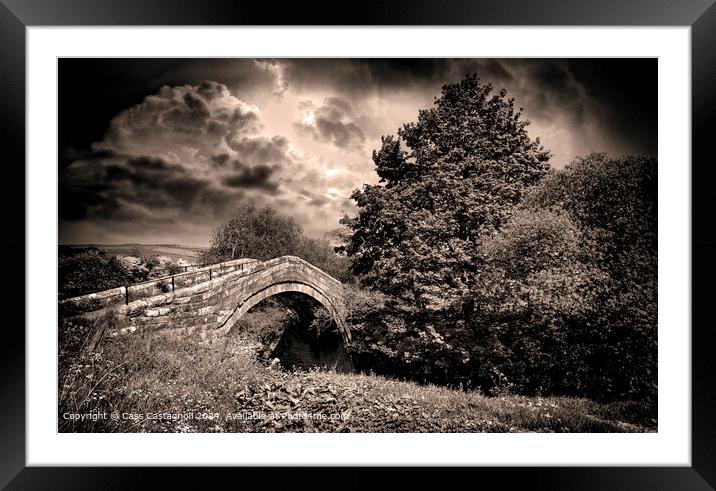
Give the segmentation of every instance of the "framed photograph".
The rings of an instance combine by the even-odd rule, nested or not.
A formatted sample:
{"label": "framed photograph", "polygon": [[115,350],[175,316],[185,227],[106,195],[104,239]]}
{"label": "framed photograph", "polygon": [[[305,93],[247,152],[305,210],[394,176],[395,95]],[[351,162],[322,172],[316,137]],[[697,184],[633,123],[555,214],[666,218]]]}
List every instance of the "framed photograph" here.
{"label": "framed photograph", "polygon": [[[543,489],[711,489],[715,482],[712,337],[704,310],[716,251],[710,226],[708,143],[714,103],[716,9],[709,0],[670,5],[630,2],[533,4],[529,2],[461,2],[448,6],[431,2],[361,2],[348,19],[326,14],[331,7],[320,3],[284,8],[229,2],[27,2],[1,0],[2,138],[9,183],[3,197],[7,218],[5,299],[26,329],[7,328],[4,346],[1,482],[10,489],[136,487],[159,467],[306,467],[284,479],[312,479],[312,466],[349,467],[352,478],[365,484],[377,478],[368,467],[468,467],[480,478]],[[174,476],[183,486],[202,485],[203,479],[176,468]],[[256,478],[279,479],[271,469],[252,469]],[[410,476],[418,484],[428,477],[420,470]]]}

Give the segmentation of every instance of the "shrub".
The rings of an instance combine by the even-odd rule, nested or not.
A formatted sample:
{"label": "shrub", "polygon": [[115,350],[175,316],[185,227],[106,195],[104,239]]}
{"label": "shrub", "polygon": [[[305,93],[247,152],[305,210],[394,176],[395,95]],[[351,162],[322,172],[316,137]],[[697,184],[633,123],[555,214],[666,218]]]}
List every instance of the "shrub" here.
{"label": "shrub", "polygon": [[60,255],[59,260],[58,271],[60,299],[122,286],[133,282],[133,278],[118,260],[113,256],[109,256],[103,251],[93,249],[70,255]]}
{"label": "shrub", "polygon": [[[78,249],[74,248],[60,247],[59,264],[58,268],[59,276],[59,298],[62,299],[146,281],[155,278],[177,274],[184,271],[183,267],[162,256],[125,256],[121,257],[109,255],[105,251],[94,248]],[[156,285],[164,292],[171,291],[171,285],[166,282],[160,282]]]}

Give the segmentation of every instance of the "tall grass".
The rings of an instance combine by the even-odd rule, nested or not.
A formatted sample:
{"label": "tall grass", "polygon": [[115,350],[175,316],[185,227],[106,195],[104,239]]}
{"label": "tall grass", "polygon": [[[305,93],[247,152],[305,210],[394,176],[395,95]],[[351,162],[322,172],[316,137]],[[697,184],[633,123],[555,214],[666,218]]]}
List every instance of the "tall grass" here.
{"label": "tall grass", "polygon": [[[258,356],[262,349],[261,342],[251,335],[252,328],[234,329],[227,337],[215,338],[201,334],[182,337],[138,334],[112,338],[102,334],[117,327],[118,319],[109,315],[92,320],[64,321],[60,327],[59,380],[59,432],[270,432],[277,431],[314,432],[598,432],[653,431],[656,425],[654,408],[637,403],[600,404],[587,399],[560,397],[485,396],[476,391],[456,390],[434,385],[421,385],[370,374],[345,374],[319,369],[289,372],[269,368]],[[246,414],[298,415],[302,417],[238,419],[228,416]],[[147,418],[158,414],[193,415],[191,419]],[[104,418],[68,419],[68,415],[108,415]]]}

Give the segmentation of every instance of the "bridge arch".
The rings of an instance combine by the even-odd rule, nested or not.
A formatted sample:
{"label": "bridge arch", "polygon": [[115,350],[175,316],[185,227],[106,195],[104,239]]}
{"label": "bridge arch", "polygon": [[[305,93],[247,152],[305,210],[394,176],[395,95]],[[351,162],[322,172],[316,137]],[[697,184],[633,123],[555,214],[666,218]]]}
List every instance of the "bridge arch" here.
{"label": "bridge arch", "polygon": [[223,335],[248,311],[263,300],[276,295],[300,293],[311,298],[326,308],[333,318],[345,348],[349,348],[351,341],[351,332],[345,320],[346,313],[343,285],[324,271],[295,256],[285,256],[262,262],[250,259],[242,259],[196,268],[181,274],[127,287],[122,287],[73,298],[60,302],[61,316],[92,315],[111,310],[122,317],[126,326],[110,334],[117,335],[139,331],[160,331],[166,334],[201,332]]}
{"label": "bridge arch", "polygon": [[351,334],[343,316],[343,305],[336,305],[337,302],[315,285],[301,281],[284,281],[271,284],[254,292],[239,302],[235,309],[231,314],[218,329],[216,332],[222,335],[226,334],[231,328],[243,315],[265,299],[285,293],[302,293],[314,299],[330,313],[334,320],[341,336],[346,347],[350,345],[351,341]]}

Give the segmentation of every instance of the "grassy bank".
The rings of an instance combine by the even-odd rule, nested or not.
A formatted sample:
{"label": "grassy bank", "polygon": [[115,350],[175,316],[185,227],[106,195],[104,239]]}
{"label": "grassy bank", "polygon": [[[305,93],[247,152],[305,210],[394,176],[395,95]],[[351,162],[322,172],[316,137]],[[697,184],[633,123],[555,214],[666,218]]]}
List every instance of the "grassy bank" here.
{"label": "grassy bank", "polygon": [[130,336],[106,340],[92,350],[96,331],[102,327],[102,321],[63,324],[60,331],[59,386],[59,431],[64,432],[408,432],[626,432],[656,431],[655,409],[634,402],[598,403],[586,399],[563,397],[524,397],[512,395],[494,397],[436,386],[427,386],[365,374],[343,374],[327,371],[286,372],[267,366],[256,359],[257,344],[240,331],[216,341],[195,336],[182,338]]}

